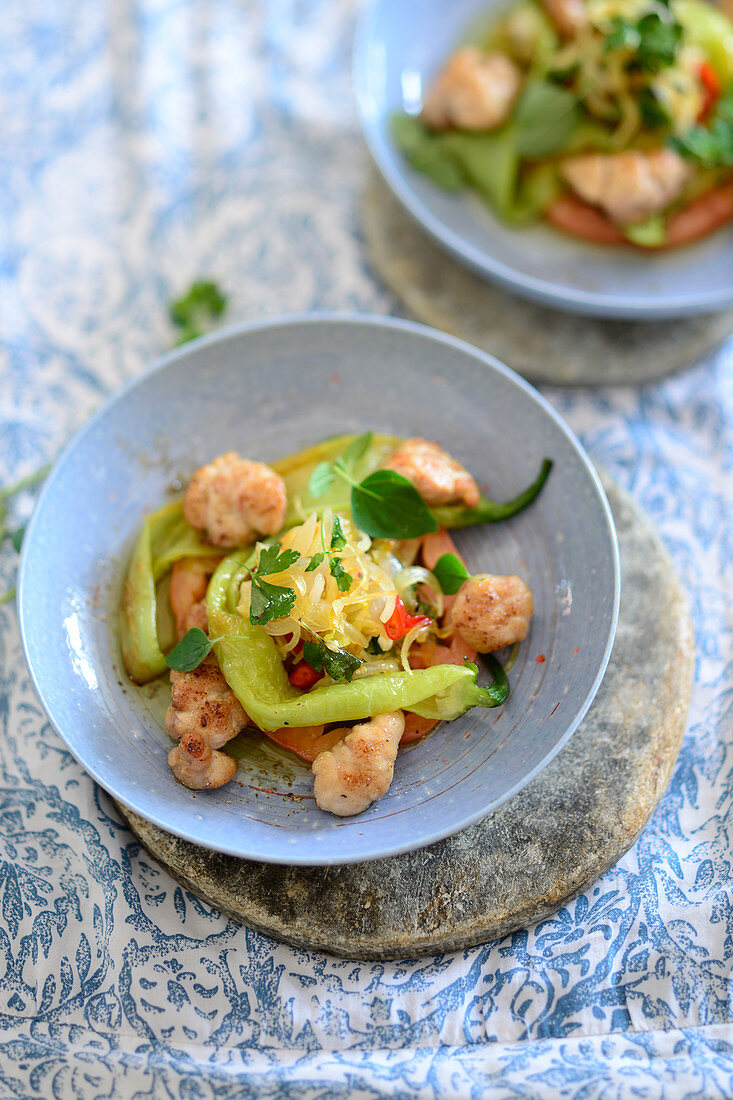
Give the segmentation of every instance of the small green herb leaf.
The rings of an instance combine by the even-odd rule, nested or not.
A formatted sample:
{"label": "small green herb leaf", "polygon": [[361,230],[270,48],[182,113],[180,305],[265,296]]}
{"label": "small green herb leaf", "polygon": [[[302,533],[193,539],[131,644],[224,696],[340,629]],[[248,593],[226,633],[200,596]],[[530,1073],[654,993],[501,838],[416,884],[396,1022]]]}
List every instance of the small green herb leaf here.
{"label": "small green herb leaf", "polygon": [[460,559],[454,553],[446,553],[439,558],[432,571],[436,577],[445,595],[453,595],[457,593],[464,582],[469,578],[469,574]]}
{"label": "small green herb leaf", "polygon": [[20,552],[25,532],[25,527],[20,527],[14,531],[11,537],[11,542],[13,547],[16,552]]}
{"label": "small green herb leaf", "polygon": [[466,176],[460,161],[442,135],[431,133],[417,118],[407,115],[394,115],[391,121],[392,136],[398,147],[402,150],[412,167],[426,175],[441,188],[450,191],[458,191],[465,185]]}
{"label": "small green herb leaf", "polygon": [[521,96],[514,114],[517,148],[520,155],[532,158],[542,157],[564,146],[581,117],[577,98],[569,90],[545,80],[535,79],[528,82]]}
{"label": "small green herb leaf", "polygon": [[254,625],[263,625],[271,620],[286,617],[292,610],[296,601],[296,593],[292,588],[273,585],[257,576],[252,579],[250,606],[250,622]]}
{"label": "small green herb leaf", "polygon": [[651,129],[657,129],[663,126],[668,126],[671,120],[668,113],[651,87],[644,87],[638,92],[637,99],[641,114],[643,125]]}
{"label": "small green herb leaf", "polygon": [[373,655],[382,655],[383,651],[380,645],[378,637],[372,637],[366,647],[366,652]]}
{"label": "small green herb leaf", "polygon": [[351,682],[355,671],[359,668],[362,662],[356,657],[346,651],[339,648],[330,648],[322,640],[316,641],[305,641],[303,648],[303,658],[316,672],[325,672],[336,682]]}
{"label": "small green herb leaf", "polygon": [[254,571],[255,576],[276,574],[282,572],[298,561],[300,557],[299,552],[293,549],[287,549],[281,552],[280,543],[275,543],[261,550],[257,567]]}
{"label": "small green herb leaf", "polygon": [[325,557],[325,553],[319,552],[313,555],[308,565],[304,571],[306,572],[310,571],[314,571],[323,561]]}
{"label": "small green herb leaf", "polygon": [[318,464],[312,472],[309,482],[309,489],[310,495],[314,498],[318,498],[324,495],[330,489],[335,477],[335,472],[332,463],[326,461]]}
{"label": "small green herb leaf", "polygon": [[172,323],[181,331],[177,344],[181,344],[203,335],[213,321],[217,320],[225,311],[227,304],[227,298],[220,290],[215,282],[207,280],[199,280],[192,283],[187,292],[170,303],[169,312]]}
{"label": "small green herb leaf", "polygon": [[339,591],[344,592],[348,592],[353,582],[353,578],[344,568],[340,558],[333,558],[330,562],[330,573],[336,580]]}
{"label": "small green herb leaf", "polygon": [[194,627],[187,632],[166,658],[167,665],[174,670],[186,672],[194,670],[206,657],[210,652],[214,644],[200,628]]}
{"label": "small green herb leaf", "polygon": [[333,550],[341,550],[346,544],[346,537],[343,530],[340,517],[334,515],[330,548]]}
{"label": "small green herb leaf", "polygon": [[342,456],[342,460],[346,468],[352,470],[367,451],[372,444],[373,434],[371,431],[366,431],[351,441],[344,451]]}
{"label": "small green herb leaf", "polygon": [[386,469],[378,469],[352,488],[351,499],[352,516],[355,524],[359,529],[372,537],[402,539],[412,538],[438,529],[438,525],[420,495],[410,481],[394,471]]}
{"label": "small green herb leaf", "polygon": [[699,125],[694,126],[684,134],[671,139],[670,143],[680,154],[709,168],[733,166],[733,85],[721,98],[718,102],[715,113],[707,128]]}

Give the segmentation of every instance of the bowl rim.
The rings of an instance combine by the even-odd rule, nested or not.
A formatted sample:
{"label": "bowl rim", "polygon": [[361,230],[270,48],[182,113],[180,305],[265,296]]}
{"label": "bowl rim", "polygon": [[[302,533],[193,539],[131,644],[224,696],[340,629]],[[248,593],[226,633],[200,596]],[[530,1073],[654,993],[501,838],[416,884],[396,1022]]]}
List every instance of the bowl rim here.
{"label": "bowl rim", "polygon": [[[477,274],[539,304],[563,311],[598,318],[623,320],[658,321],[720,311],[733,305],[733,286],[712,292],[697,292],[692,289],[680,295],[658,295],[654,301],[642,303],[633,295],[600,293],[580,288],[567,288],[523,272],[497,259],[454,231],[435,215],[409,184],[409,177],[398,168],[397,152],[382,132],[383,118],[375,109],[375,102],[370,91],[371,76],[370,55],[378,17],[389,0],[368,0],[357,20],[352,52],[352,82],[362,133],[372,159],[385,183],[410,216],[441,247]],[[651,264],[658,257],[649,256]]]}
{"label": "bowl rim", "polygon": [[[563,748],[580,725],[598,692],[610,659],[618,624],[621,578],[618,540],[612,513],[599,476],[585,449],[562,417],[535,387],[493,356],[456,337],[410,320],[374,314],[336,311],[307,311],[275,315],[228,326],[166,353],[110,395],[64,446],[38,496],[22,545],[17,584],[17,607],[20,637],[28,671],[42,707],[59,736],[85,772],[112,797],[148,821],[182,839],[220,853],[257,862],[303,866],[343,865],[386,858],[429,846],[477,823],[529,784]],[[36,527],[42,524],[45,501],[53,495],[70,456],[116,404],[155,375],[192,354],[253,332],[290,327],[332,324],[393,330],[436,341],[477,360],[515,384],[549,416],[578,456],[598,498],[605,521],[613,570],[614,592],[607,640],[596,674],[578,711],[560,738],[525,776],[485,807],[454,826],[436,828],[418,841],[396,842],[376,853],[357,854],[352,858],[305,855],[296,850],[266,855],[242,851],[240,846],[223,843],[211,845],[193,835],[191,830],[166,820],[165,813],[151,812],[150,807],[114,788],[72,748],[43,696],[42,669],[33,664],[30,653],[31,594],[27,577],[34,548]]]}

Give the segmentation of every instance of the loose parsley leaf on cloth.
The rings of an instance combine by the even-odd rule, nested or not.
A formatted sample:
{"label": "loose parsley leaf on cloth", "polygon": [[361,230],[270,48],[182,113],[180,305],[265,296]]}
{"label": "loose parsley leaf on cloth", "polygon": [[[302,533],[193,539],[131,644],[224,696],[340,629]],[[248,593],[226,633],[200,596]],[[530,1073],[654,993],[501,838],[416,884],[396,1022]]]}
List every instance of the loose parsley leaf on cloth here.
{"label": "loose parsley leaf on cloth", "polygon": [[387,469],[378,469],[352,488],[351,499],[352,516],[356,527],[370,536],[378,538],[407,539],[438,530],[438,525],[422,498],[410,481],[394,471]]}
{"label": "loose parsley leaf on cloth", "polygon": [[180,331],[177,346],[204,334],[212,322],[220,318],[226,309],[228,300],[215,282],[207,280],[199,280],[192,283],[187,292],[170,303],[169,314],[172,322]]}
{"label": "loose parsley leaf on cloth", "polygon": [[546,80],[532,79],[527,84],[519,100],[514,115],[517,150],[521,156],[535,158],[544,156],[564,146],[580,120],[580,110],[577,98],[572,92]]}
{"label": "loose parsley leaf on cloth", "polygon": [[250,604],[250,620],[253,625],[263,625],[271,620],[286,617],[292,610],[296,601],[296,593],[292,588],[281,586],[273,585],[263,580],[261,576],[254,576],[252,582]]}
{"label": "loose parsley leaf on cloth", "polygon": [[166,657],[166,663],[172,669],[185,672],[194,670],[205,658],[211,650],[214,644],[200,628],[196,627],[190,629]]}
{"label": "loose parsley leaf on cloth", "polygon": [[460,559],[454,553],[446,553],[439,558],[432,571],[439,583],[444,594],[453,595],[457,593],[464,582],[469,578],[469,574]]}
{"label": "loose parsley leaf on cloth", "polygon": [[354,674],[361,664],[360,659],[339,648],[332,649],[319,639],[318,641],[305,641],[303,648],[303,658],[316,672],[325,672],[336,682],[351,682]]}
{"label": "loose parsley leaf on cloth", "polygon": [[[6,524],[8,512],[7,500],[20,492],[33,487],[45,479],[51,468],[49,464],[6,488],[0,488],[0,541],[4,540],[10,533]],[[11,534],[11,542],[15,551],[20,552],[21,545],[25,531],[25,527],[21,527]],[[15,598],[16,588],[14,586],[0,596],[0,606]]]}

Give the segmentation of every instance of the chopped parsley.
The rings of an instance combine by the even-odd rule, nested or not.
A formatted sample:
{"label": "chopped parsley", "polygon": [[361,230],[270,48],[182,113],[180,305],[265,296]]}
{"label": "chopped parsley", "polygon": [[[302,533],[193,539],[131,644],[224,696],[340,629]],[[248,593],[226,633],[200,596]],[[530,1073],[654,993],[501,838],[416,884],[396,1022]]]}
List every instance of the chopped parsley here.
{"label": "chopped parsley", "polygon": [[199,337],[207,331],[212,322],[220,318],[226,309],[228,300],[215,282],[207,280],[199,280],[192,283],[187,292],[169,304],[169,314],[172,322],[179,330],[177,346]]}
{"label": "chopped parsley", "polygon": [[303,658],[316,672],[324,672],[336,682],[351,682],[355,671],[359,668],[362,662],[356,657],[344,650],[337,647],[332,648],[320,639],[316,641],[305,641],[303,648]]}
{"label": "chopped parsley", "polygon": [[300,559],[300,553],[292,548],[282,551],[279,541],[262,548],[257,566],[252,572],[250,611],[250,622],[254,625],[262,625],[274,619],[284,618],[292,611],[297,598],[294,589],[286,586],[272,584],[263,580],[263,576],[281,573]]}
{"label": "chopped parsley", "polygon": [[336,581],[339,592],[348,592],[353,582],[353,578],[345,569],[340,558],[335,557],[330,559],[330,572]]}
{"label": "chopped parsley", "polygon": [[346,537],[343,531],[341,521],[339,516],[334,516],[333,521],[332,535],[330,543],[330,548],[333,550],[342,550],[346,544]]}
{"label": "chopped parsley", "polygon": [[688,159],[695,161],[708,168],[733,167],[733,85],[718,101],[715,112],[708,126],[695,125],[683,135],[672,138],[670,144],[682,155]]}
{"label": "chopped parsley", "polygon": [[659,12],[649,12],[636,22],[630,21],[620,16],[613,17],[610,21],[610,30],[606,40],[606,50],[611,51],[622,51],[630,54],[629,65],[644,73],[655,74],[674,64],[683,32],[681,24],[670,14],[664,18]]}

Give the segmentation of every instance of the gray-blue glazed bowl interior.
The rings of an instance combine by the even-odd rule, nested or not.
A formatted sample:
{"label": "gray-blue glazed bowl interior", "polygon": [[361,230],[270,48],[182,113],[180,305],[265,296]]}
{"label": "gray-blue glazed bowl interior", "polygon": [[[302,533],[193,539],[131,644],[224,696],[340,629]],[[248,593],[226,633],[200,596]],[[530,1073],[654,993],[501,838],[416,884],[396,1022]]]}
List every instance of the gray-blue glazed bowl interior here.
{"label": "gray-blue glazed bowl interior", "polygon": [[517,229],[503,224],[475,195],[446,193],[409,167],[389,136],[389,119],[394,112],[419,107],[420,95],[477,18],[505,8],[507,0],[403,0],[399,3],[377,0],[362,15],[355,46],[354,81],[364,135],[379,170],[399,201],[435,240],[472,269],[522,295],[556,308],[595,316],[651,320],[722,309],[733,304],[733,227],[723,228],[697,244],[659,254],[587,244],[542,224]]}
{"label": "gray-blue glazed bowl interior", "polygon": [[[610,652],[618,605],[618,563],[614,531],[605,497],[583,451],[553,410],[529,385],[489,357],[449,337],[409,323],[384,319],[311,315],[235,328],[167,356],[153,369],[113,398],[78,435],[55,466],[39,501],[27,534],[21,566],[19,605],[23,641],[35,685],[51,720],[81,764],[112,795],[162,828],[210,848],[257,860],[309,864],[366,860],[425,845],[477,821],[537,774],[575,729],[599,685]],[[507,704],[495,710],[475,709],[399,753],[392,790],[363,815],[341,820],[319,811],[313,800],[311,770],[258,738],[240,738],[237,781],[215,792],[195,793],[175,783],[165,760],[170,744],[162,725],[168,690],[165,680],[141,689],[128,682],[121,664],[116,633],[117,604],[128,552],[144,513],[161,505],[197,465],[230,448],[266,461],[297,450],[330,434],[368,429],[439,439],[499,499],[509,499],[533,480],[544,455],[556,463],[543,493],[529,509],[510,521],[456,535],[472,571],[517,572],[531,584],[536,606],[530,634],[510,677],[514,689]]]}

